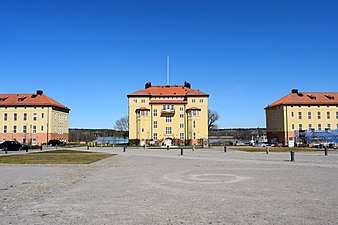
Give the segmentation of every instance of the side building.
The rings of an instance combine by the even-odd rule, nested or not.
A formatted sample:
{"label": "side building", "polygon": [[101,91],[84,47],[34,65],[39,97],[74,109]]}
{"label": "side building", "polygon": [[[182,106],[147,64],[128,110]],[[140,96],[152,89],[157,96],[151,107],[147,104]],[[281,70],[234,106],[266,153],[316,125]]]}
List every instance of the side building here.
{"label": "side building", "polygon": [[40,90],[33,94],[0,94],[0,141],[9,140],[16,140],[23,143],[34,145],[47,143],[50,140],[54,139],[68,142],[69,114],[70,109],[49,97]]}
{"label": "side building", "polygon": [[300,92],[296,89],[292,89],[291,93],[271,104],[265,108],[266,115],[267,135],[269,142],[274,143],[279,143],[285,146],[293,146],[298,142],[301,144],[306,144],[301,140],[297,140],[297,138],[304,134],[312,132],[312,136],[316,130],[318,134],[325,132],[326,131],[338,130],[338,92]]}
{"label": "side building", "polygon": [[173,145],[206,144],[208,139],[208,99],[209,95],[201,91],[192,89],[190,83],[185,83],[184,86],[152,86],[151,83],[146,83],[144,90],[137,91],[128,95],[129,133],[129,143],[139,145],[164,145],[168,146]]}

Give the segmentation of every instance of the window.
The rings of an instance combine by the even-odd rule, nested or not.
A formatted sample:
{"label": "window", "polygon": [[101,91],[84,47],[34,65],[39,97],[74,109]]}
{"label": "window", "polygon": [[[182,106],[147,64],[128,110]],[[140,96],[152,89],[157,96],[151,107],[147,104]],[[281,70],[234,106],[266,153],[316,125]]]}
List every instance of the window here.
{"label": "window", "polygon": [[327,124],[327,130],[331,130],[331,124]]}
{"label": "window", "polygon": [[26,121],[27,119],[27,113],[24,113],[23,116],[23,120]]}
{"label": "window", "polygon": [[336,124],[336,128],[338,131],[338,124]]}
{"label": "window", "polygon": [[146,102],[145,99],[141,99],[141,103],[145,103]]}
{"label": "window", "polygon": [[168,135],[172,134],[172,127],[166,127],[166,134]]}
{"label": "window", "polygon": [[57,114],[54,114],[54,120],[58,119],[57,118]]}
{"label": "window", "polygon": [[141,116],[148,116],[149,114],[149,112],[147,111],[140,111]]}
{"label": "window", "polygon": [[153,126],[155,128],[159,127],[157,125],[157,121],[152,122],[154,123]]}
{"label": "window", "polygon": [[309,130],[313,129],[312,128],[312,124],[309,124]]}
{"label": "window", "polygon": [[184,140],[184,133],[180,133],[180,140]]}
{"label": "window", "polygon": [[153,116],[157,116],[157,109],[154,109],[153,114]]}
{"label": "window", "polygon": [[193,133],[193,139],[196,140],[196,133]]}
{"label": "window", "polygon": [[8,117],[7,113],[4,113],[4,121],[7,121]]}
{"label": "window", "polygon": [[144,128],[141,128],[141,132],[144,132]]}
{"label": "window", "polygon": [[291,117],[294,117],[294,112],[291,112]]}
{"label": "window", "polygon": [[17,126],[15,124],[13,127],[13,132],[14,134],[17,133]]}
{"label": "window", "polygon": [[336,112],[336,119],[338,119],[338,112]]}
{"label": "window", "polygon": [[192,103],[195,103],[196,101],[196,99],[192,99]]}
{"label": "window", "polygon": [[321,119],[321,113],[319,112],[317,112],[317,118],[320,119]]}
{"label": "window", "polygon": [[180,114],[180,118],[184,118],[184,114]]}
{"label": "window", "polygon": [[36,121],[37,119],[37,114],[35,112],[33,115],[33,121]]}
{"label": "window", "polygon": [[42,125],[41,127],[41,131],[44,131],[44,127]]}
{"label": "window", "polygon": [[17,113],[14,113],[14,121],[17,121]]}
{"label": "window", "polygon": [[42,120],[44,117],[44,113],[42,113],[41,116]]}
{"label": "window", "polygon": [[180,128],[184,128],[184,124],[182,123],[180,123]]}
{"label": "window", "polygon": [[[183,112],[184,110],[184,108],[182,107],[180,107],[180,111]],[[337,114],[338,116],[338,111]]]}
{"label": "window", "polygon": [[34,134],[36,134],[36,126],[34,124],[32,132]]}
{"label": "window", "polygon": [[137,103],[137,99],[133,99],[133,102],[136,103]]}
{"label": "window", "polygon": [[311,112],[308,112],[308,119],[311,119],[312,117]]}
{"label": "window", "polygon": [[155,141],[159,138],[158,137],[157,133],[155,133],[153,134],[153,138]]}
{"label": "window", "polygon": [[27,126],[24,125],[23,128],[23,133],[26,134],[27,132]]}
{"label": "window", "polygon": [[292,130],[294,130],[294,124],[291,125]]}
{"label": "window", "polygon": [[299,130],[304,130],[301,128],[303,128],[301,123],[300,125],[299,123]]}
{"label": "window", "polygon": [[302,112],[298,112],[298,119],[302,119]]}
{"label": "window", "polygon": [[166,122],[172,122],[172,116],[168,115],[166,115]]}
{"label": "window", "polygon": [[196,128],[196,121],[193,121],[193,128]]}
{"label": "window", "polygon": [[205,100],[201,99],[199,101],[200,103],[204,103],[202,102]]}
{"label": "window", "polygon": [[323,129],[321,128],[321,124],[318,124],[318,130],[319,130]]}
{"label": "window", "polygon": [[330,112],[327,112],[327,119],[330,119]]}
{"label": "window", "polygon": [[5,124],[3,132],[5,135],[7,132],[7,126]]}

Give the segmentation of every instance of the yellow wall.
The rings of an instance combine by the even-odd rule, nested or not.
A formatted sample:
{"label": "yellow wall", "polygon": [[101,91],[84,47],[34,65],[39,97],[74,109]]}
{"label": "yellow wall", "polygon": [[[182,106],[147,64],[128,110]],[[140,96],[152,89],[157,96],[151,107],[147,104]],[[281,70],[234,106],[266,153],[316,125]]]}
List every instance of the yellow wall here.
{"label": "yellow wall", "polygon": [[[26,143],[30,143],[31,138],[33,143],[34,144],[38,144],[45,143],[49,140],[53,139],[57,139],[65,141],[68,141],[69,118],[69,113],[53,109],[52,107],[43,107],[0,107],[0,141],[5,140],[15,139],[22,143],[24,138],[26,139]],[[4,126],[7,126],[7,134],[4,133]],[[4,120],[4,114],[7,113],[7,121]],[[28,119],[24,120],[24,116],[25,112],[27,114],[27,118]],[[17,119],[15,122],[14,117],[15,112],[17,115]],[[13,127],[16,126],[16,133],[13,132]],[[33,119],[34,113],[36,113],[36,120]],[[26,133],[24,133],[24,126],[26,126]],[[34,125],[37,128],[34,131]]]}
{"label": "yellow wall", "polygon": [[[171,109],[169,113],[162,113],[162,108],[164,104],[150,104],[150,100],[172,100],[172,97],[162,97],[162,99],[147,97],[129,97],[129,139],[149,140],[154,139],[154,133],[157,133],[157,140],[165,140],[166,138],[177,139],[181,139],[181,133],[183,133],[184,140],[193,139],[193,133],[196,133],[196,141],[204,138],[208,139],[208,97],[187,97],[187,103],[177,104],[168,103],[168,105],[174,105],[174,113]],[[192,107],[200,108],[199,116],[189,117],[186,110]],[[138,108],[145,108],[149,109],[148,114],[144,113],[144,116],[137,117],[136,112]],[[172,131],[171,134],[166,134],[166,127],[171,127]],[[171,115],[171,122],[166,122],[166,115]],[[184,97],[179,97],[174,100],[183,100]],[[154,121],[157,121],[157,128],[154,128]],[[153,114],[157,109],[157,116]],[[193,128],[193,121],[195,121],[195,128]],[[183,118],[180,117],[182,113]],[[195,102],[192,102],[194,98]]]}
{"label": "yellow wall", "polygon": [[[272,132],[278,133],[283,132],[286,140],[294,139],[294,131],[301,129],[304,130],[310,130],[310,124],[312,125],[311,129],[319,130],[319,123],[321,126],[321,130],[328,128],[328,124],[330,124],[330,129],[334,130],[338,129],[338,120],[337,115],[338,111],[338,107],[336,106],[319,105],[311,106],[305,105],[305,106],[294,105],[296,106],[277,106],[272,108],[266,109],[266,119],[267,131],[268,135]],[[327,112],[331,113],[330,114],[330,119],[327,118]],[[317,112],[320,112],[321,117],[319,120]],[[311,113],[311,118],[307,117],[309,112]],[[299,118],[299,113],[301,113],[301,118]]]}

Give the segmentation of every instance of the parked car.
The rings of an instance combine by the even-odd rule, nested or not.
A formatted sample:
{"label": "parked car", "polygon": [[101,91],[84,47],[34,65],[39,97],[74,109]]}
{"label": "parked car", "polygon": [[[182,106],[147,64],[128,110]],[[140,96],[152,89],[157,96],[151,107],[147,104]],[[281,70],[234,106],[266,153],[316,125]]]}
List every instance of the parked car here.
{"label": "parked car", "polygon": [[271,146],[271,144],[267,142],[262,142],[261,145],[262,147],[266,147]]}
{"label": "parked car", "polygon": [[59,140],[49,140],[48,142],[48,146],[59,146],[64,144],[65,143]]}
{"label": "parked car", "polygon": [[17,141],[5,141],[0,144],[0,149],[4,151],[8,151],[15,150],[15,151],[22,150],[28,150],[28,146],[24,144],[22,144]]}

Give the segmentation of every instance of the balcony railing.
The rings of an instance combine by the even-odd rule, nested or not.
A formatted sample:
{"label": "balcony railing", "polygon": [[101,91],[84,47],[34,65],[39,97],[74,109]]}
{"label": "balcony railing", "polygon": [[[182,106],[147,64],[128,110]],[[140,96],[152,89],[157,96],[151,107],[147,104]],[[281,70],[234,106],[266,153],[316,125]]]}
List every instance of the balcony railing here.
{"label": "balcony railing", "polygon": [[175,109],[162,109],[161,112],[161,114],[174,114],[175,113]]}

